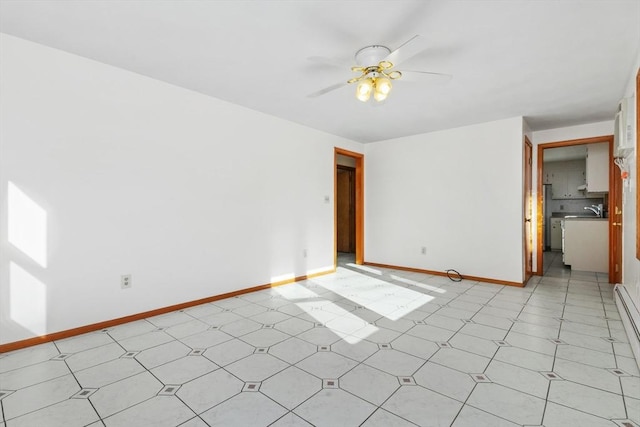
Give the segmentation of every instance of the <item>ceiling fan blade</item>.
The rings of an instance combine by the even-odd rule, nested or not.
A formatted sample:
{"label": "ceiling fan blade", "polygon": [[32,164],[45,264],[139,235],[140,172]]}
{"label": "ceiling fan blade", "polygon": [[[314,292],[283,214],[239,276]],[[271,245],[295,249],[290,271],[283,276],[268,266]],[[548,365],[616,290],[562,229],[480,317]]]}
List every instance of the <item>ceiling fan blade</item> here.
{"label": "ceiling fan blade", "polygon": [[392,63],[394,67],[398,67],[398,65],[412,57],[416,55],[427,48],[426,40],[420,35],[415,35],[396,49],[389,54],[384,60]]}
{"label": "ceiling fan blade", "polygon": [[349,84],[346,82],[340,82],[322,89],[320,90],[307,95],[307,97],[312,98],[314,98],[325,94],[329,92],[333,91]]}
{"label": "ceiling fan blade", "polygon": [[406,77],[410,77],[407,80],[414,80],[411,77],[426,78],[432,78],[438,81],[448,81],[452,79],[454,75],[444,73],[430,72],[425,71],[409,70],[402,70],[402,80],[405,80]]}

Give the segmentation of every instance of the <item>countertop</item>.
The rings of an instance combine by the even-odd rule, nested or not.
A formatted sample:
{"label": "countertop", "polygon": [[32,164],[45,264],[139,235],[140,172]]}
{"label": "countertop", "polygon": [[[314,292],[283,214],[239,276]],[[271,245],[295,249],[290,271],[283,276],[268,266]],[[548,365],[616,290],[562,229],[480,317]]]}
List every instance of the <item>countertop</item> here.
{"label": "countertop", "polygon": [[586,211],[572,212],[552,212],[551,218],[565,218],[569,216],[578,217],[576,218],[568,218],[571,219],[593,219],[597,220],[608,219],[607,217],[603,218],[598,217],[594,215],[590,215],[591,211]]}

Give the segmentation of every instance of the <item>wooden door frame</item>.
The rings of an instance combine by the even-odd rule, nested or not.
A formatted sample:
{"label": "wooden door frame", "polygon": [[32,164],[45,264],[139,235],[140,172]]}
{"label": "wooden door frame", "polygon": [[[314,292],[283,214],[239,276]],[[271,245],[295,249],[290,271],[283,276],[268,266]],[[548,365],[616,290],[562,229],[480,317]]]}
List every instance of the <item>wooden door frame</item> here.
{"label": "wooden door frame", "polygon": [[364,155],[360,153],[354,152],[340,148],[334,146],[334,231],[333,235],[334,239],[334,266],[337,266],[337,177],[338,155],[349,157],[355,159],[356,166],[355,171],[355,263],[361,266],[364,262]]}
{"label": "wooden door frame", "polygon": [[[621,194],[615,186],[622,186],[620,180],[615,178],[620,176],[615,174],[615,167],[613,153],[613,134],[595,137],[561,141],[542,144],[538,144],[537,157],[537,209],[536,213],[537,223],[536,244],[537,262],[536,275],[543,276],[543,259],[542,236],[542,221],[544,213],[542,209],[543,203],[542,197],[544,150],[546,149],[605,142],[609,143],[609,207],[614,206],[620,202],[617,197],[617,194]],[[614,284],[616,256],[612,246],[612,237],[614,230],[612,218],[610,214],[608,219],[609,247],[609,282]]]}
{"label": "wooden door frame", "polygon": [[[523,236],[524,268],[524,280],[523,282],[525,285],[533,274],[533,261],[528,259],[527,246],[526,240],[527,236],[526,230],[528,221],[530,237],[532,240],[534,233],[531,222],[532,220],[533,200],[530,199],[533,191],[533,187],[532,174],[533,166],[532,162],[533,158],[533,145],[527,136],[525,136],[523,146],[523,162],[525,162],[523,170],[524,185],[523,204],[523,218]],[[526,151],[528,147],[531,151],[530,163],[528,169],[526,163]],[[531,241],[531,257],[533,254],[534,248]],[[527,206],[528,204],[531,210],[527,213]],[[529,190],[529,195],[526,190],[528,186]],[[527,215],[531,215],[527,221]]]}

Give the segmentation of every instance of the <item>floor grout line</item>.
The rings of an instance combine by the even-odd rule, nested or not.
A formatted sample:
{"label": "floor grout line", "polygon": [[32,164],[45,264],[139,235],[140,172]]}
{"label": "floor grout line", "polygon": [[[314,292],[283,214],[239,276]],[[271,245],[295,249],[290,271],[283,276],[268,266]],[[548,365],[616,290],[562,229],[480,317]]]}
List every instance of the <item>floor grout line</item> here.
{"label": "floor grout line", "polygon": [[[556,270],[560,264],[560,253],[554,253],[550,261],[545,260],[545,276],[532,278],[528,286],[522,290],[503,287],[497,288],[491,285],[470,281],[459,283],[449,283],[436,276],[426,276],[408,272],[384,269],[379,277],[371,273],[366,274],[354,268],[344,267],[344,282],[340,276],[331,277],[325,276],[315,280],[309,280],[292,285],[312,291],[316,294],[313,298],[293,299],[286,296],[276,294],[271,290],[253,294],[249,298],[237,297],[226,300],[221,300],[220,305],[210,304],[216,308],[207,313],[206,307],[199,311],[181,310],[159,316],[153,321],[149,319],[142,320],[155,329],[140,331],[135,328],[145,329],[144,322],[137,326],[132,326],[133,335],[129,336],[125,326],[122,330],[122,334],[111,331],[104,332],[113,342],[93,347],[85,348],[74,353],[67,352],[74,355],[116,343],[126,353],[128,352],[121,341],[129,340],[126,347],[134,348],[136,339],[159,329],[168,337],[169,341],[146,347],[133,357],[138,365],[142,367],[142,371],[108,383],[101,387],[107,387],[145,372],[149,373],[161,384],[165,384],[152,370],[189,357],[203,357],[217,366],[214,370],[203,373],[192,372],[195,376],[187,375],[189,379],[180,384],[181,387],[215,372],[223,372],[241,383],[246,384],[240,377],[242,372],[236,369],[236,375],[226,368],[257,353],[246,354],[241,345],[238,349],[237,357],[223,366],[206,356],[204,352],[198,356],[181,355],[181,351],[175,350],[175,354],[167,355],[173,359],[164,362],[161,357],[155,360],[163,362],[156,366],[153,362],[146,363],[150,368],[137,358],[146,351],[156,349],[162,351],[161,346],[173,343],[178,343],[193,350],[196,343],[193,337],[208,330],[190,333],[205,325],[211,324],[201,319],[209,317],[213,319],[219,315],[226,319],[233,319],[226,313],[231,313],[239,318],[219,325],[218,331],[226,335],[228,339],[203,348],[208,349],[235,342],[242,343],[255,351],[257,347],[250,343],[254,335],[258,339],[270,337],[282,338],[278,333],[260,333],[264,329],[276,330],[286,338],[266,346],[272,348],[295,338],[311,346],[315,346],[316,350],[292,363],[282,358],[285,354],[278,351],[279,356],[269,352],[265,353],[284,365],[270,373],[259,382],[263,383],[292,368],[296,368],[320,382],[324,379],[298,365],[320,353],[317,344],[311,341],[318,341],[310,334],[302,335],[315,328],[310,328],[293,333],[297,327],[292,325],[288,327],[289,332],[276,328],[264,328],[265,323],[255,319],[265,319],[269,325],[276,325],[287,321],[302,322],[303,327],[310,323],[311,312],[302,311],[292,316],[284,311],[295,313],[294,306],[283,311],[279,309],[304,301],[311,303],[316,302],[317,309],[326,320],[314,322],[326,324],[335,321],[348,321],[362,305],[364,311],[359,314],[366,325],[346,335],[372,345],[378,345],[377,349],[370,354],[368,350],[348,355],[344,355],[330,348],[329,351],[349,361],[349,365],[345,371],[338,375],[338,380],[344,379],[360,367],[366,367],[374,372],[379,372],[397,378],[385,365],[376,366],[378,359],[384,359],[380,353],[389,351],[378,346],[384,340],[391,345],[391,349],[396,352],[388,354],[406,356],[417,359],[405,359],[417,363],[411,377],[415,376],[430,364],[436,365],[460,374],[472,375],[466,371],[472,368],[463,367],[474,361],[487,361],[481,373],[486,375],[495,361],[532,373],[539,373],[539,371],[510,362],[497,359],[502,347],[495,344],[494,340],[488,339],[495,331],[497,335],[502,334],[504,342],[509,343],[509,334],[518,334],[519,345],[510,344],[511,348],[517,349],[525,357],[529,354],[533,357],[551,357],[551,372],[557,369],[556,361],[564,360],[576,365],[588,366],[594,373],[596,368],[605,375],[613,375],[600,367],[609,355],[614,359],[616,368],[620,369],[619,352],[613,342],[608,342],[610,351],[601,350],[606,346],[596,344],[598,330],[610,337],[621,333],[613,328],[614,322],[608,319],[607,305],[612,305],[612,300],[607,300],[605,293],[607,288],[597,275],[588,275],[578,274],[565,269]],[[408,333],[421,325],[414,320],[407,324],[399,323],[395,327],[393,323],[382,326],[374,323],[386,317],[381,314],[373,323],[365,320],[371,312],[372,319],[378,313],[367,308],[367,304],[358,303],[344,295],[345,283],[355,288],[348,293],[359,292],[357,286],[367,285],[370,291],[371,303],[384,307],[384,302],[388,299],[399,308],[394,311],[403,314],[399,311],[410,302],[412,294],[416,298],[430,295],[440,306],[430,307],[428,312],[419,309],[423,306],[411,309],[416,313],[412,318],[421,318],[422,323],[433,317],[434,324],[424,323],[432,329],[421,329],[429,339]],[[468,390],[463,390],[466,395],[464,401],[448,396],[439,385],[415,381],[415,385],[401,385],[386,390],[382,396],[386,396],[379,405],[369,401],[367,397],[360,397],[358,390],[339,388],[346,394],[374,406],[374,410],[357,424],[364,424],[379,410],[384,410],[410,423],[415,423],[415,419],[408,418],[402,409],[392,411],[382,407],[403,388],[406,394],[413,386],[417,390],[425,390],[461,404],[451,420],[451,424],[464,415],[463,410],[467,406],[499,418],[513,422],[516,415],[496,409],[488,409],[483,405],[475,406],[468,403],[472,396],[478,389],[478,381]],[[449,336],[447,342],[455,341],[459,343],[455,348],[462,357],[463,365],[448,363],[441,358],[449,349],[437,348],[425,358],[429,350],[419,356],[412,353],[421,353],[409,347],[395,348],[393,343],[403,337],[411,338],[406,345],[418,345],[423,341],[432,345],[440,329]],[[559,357],[560,345],[556,344],[552,354],[535,351],[537,340],[546,340],[542,337],[552,328],[558,328],[554,335],[559,341],[564,332],[571,334],[573,344],[565,343],[576,349],[590,350],[586,357],[575,359]],[[620,388],[619,394],[609,391],[606,387],[608,383],[602,382],[581,381],[578,377],[564,378],[563,374],[563,380],[568,384],[618,396],[622,403],[626,418],[630,415],[626,397],[624,393],[622,377],[618,377],[616,382]],[[290,414],[298,416],[294,410],[331,392],[331,388],[320,388],[290,409],[260,388],[259,394],[285,411],[284,415],[269,423],[273,424]],[[197,419],[208,425],[201,414],[232,400],[244,392],[240,391],[235,394],[198,413],[189,406],[189,400],[176,395],[177,401],[195,415],[182,423]],[[101,366],[118,359],[118,357],[74,371],[66,359],[62,360],[78,385],[82,388],[76,373],[89,369],[99,371]],[[510,382],[502,383],[490,379],[492,383],[505,389],[512,390],[514,395],[532,396],[542,400],[537,394],[515,388]],[[546,392],[539,422],[545,421],[553,380],[547,380]],[[377,329],[379,338],[357,338],[372,323]],[[108,415],[111,417],[154,399],[154,395],[133,404]],[[253,330],[252,327],[239,325],[229,328],[230,333],[225,331],[225,326],[247,321],[262,325],[262,329]],[[559,403],[553,402],[557,405],[579,411],[584,414],[602,419],[599,415]],[[454,331],[437,325],[445,325],[449,318],[452,324],[464,323]],[[342,332],[333,332],[338,337],[332,344],[326,343],[323,345],[335,345],[344,339]],[[3,398],[0,402],[1,420],[5,420],[5,402]],[[103,425],[105,424],[92,400],[88,399],[91,406]],[[489,348],[484,346],[484,341],[497,345],[489,357]],[[468,318],[477,326],[467,327],[471,323],[459,318],[469,312]],[[592,315],[589,309],[602,310],[603,316]],[[41,363],[41,361],[7,371],[11,372]],[[485,323],[473,320],[479,315],[490,316],[484,318]],[[184,326],[175,330],[179,337],[172,335],[168,329]],[[59,354],[64,354],[56,342],[52,344]],[[500,325],[503,320],[508,326],[507,330],[494,325]],[[53,380],[48,379],[30,385],[25,388]],[[420,288],[419,283],[433,287],[429,289]],[[554,325],[552,319],[565,319]],[[517,312],[514,317],[506,317],[510,312]],[[119,341],[113,335],[123,335]],[[341,323],[346,329],[350,323]],[[5,360],[6,354],[0,360],[0,364]],[[471,338],[481,341],[465,341]],[[36,412],[43,408],[38,408],[28,414]],[[605,317],[602,322],[594,320]],[[312,417],[306,421],[313,424]],[[493,387],[485,387],[486,390],[493,390]],[[385,381],[392,380],[384,375]],[[557,277],[553,274],[559,274],[564,277]],[[272,312],[280,315],[268,315]],[[248,327],[250,332],[243,332]],[[185,340],[193,345],[186,345]],[[47,408],[56,405],[51,403]],[[545,347],[541,347],[539,351],[543,351]],[[518,318],[519,322],[511,321]],[[350,281],[356,277],[356,282]],[[625,344],[621,342],[620,349]],[[519,323],[524,326],[516,327]],[[410,325],[409,329],[403,329]],[[390,387],[389,383],[384,387]],[[227,404],[225,409],[231,405]]]}

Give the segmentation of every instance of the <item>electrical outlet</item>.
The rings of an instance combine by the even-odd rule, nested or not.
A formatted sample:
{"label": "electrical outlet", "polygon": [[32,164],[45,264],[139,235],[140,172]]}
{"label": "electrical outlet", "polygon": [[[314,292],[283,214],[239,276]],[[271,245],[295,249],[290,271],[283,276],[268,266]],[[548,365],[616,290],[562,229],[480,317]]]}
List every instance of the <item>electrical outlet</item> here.
{"label": "electrical outlet", "polygon": [[427,248],[423,246],[422,248],[421,246],[421,253],[422,255],[426,255],[427,251]]}
{"label": "electrical outlet", "polygon": [[303,257],[306,258],[307,258],[307,249],[304,249],[303,252]]}
{"label": "electrical outlet", "polygon": [[121,288],[123,289],[127,289],[131,288],[132,284],[132,278],[130,274],[126,275],[122,275],[121,278]]}

